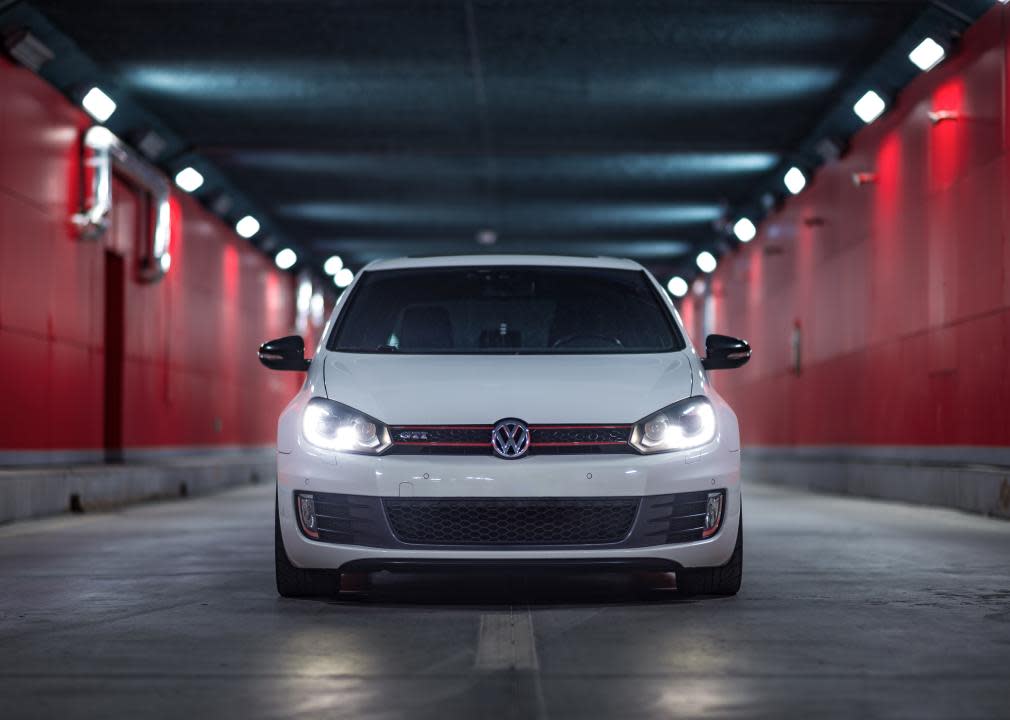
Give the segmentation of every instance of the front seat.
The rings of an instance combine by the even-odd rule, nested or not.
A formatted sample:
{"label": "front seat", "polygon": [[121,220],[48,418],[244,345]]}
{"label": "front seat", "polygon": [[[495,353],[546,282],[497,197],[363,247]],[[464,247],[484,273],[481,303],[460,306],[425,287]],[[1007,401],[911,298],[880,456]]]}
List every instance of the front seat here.
{"label": "front seat", "polygon": [[399,347],[404,350],[427,350],[452,348],[454,346],[452,326],[448,311],[442,306],[414,306],[405,309],[401,321],[401,330],[399,334]]}

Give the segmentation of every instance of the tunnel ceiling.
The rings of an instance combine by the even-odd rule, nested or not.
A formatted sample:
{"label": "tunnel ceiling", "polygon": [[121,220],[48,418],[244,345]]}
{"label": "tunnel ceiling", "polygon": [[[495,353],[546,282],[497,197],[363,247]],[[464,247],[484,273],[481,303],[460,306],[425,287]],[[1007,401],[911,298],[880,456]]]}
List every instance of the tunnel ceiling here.
{"label": "tunnel ceiling", "polygon": [[[124,92],[184,140],[185,149],[213,165],[252,202],[271,228],[315,263],[337,252],[355,269],[373,258],[486,250],[634,256],[659,273],[671,272],[714,237],[713,225],[731,205],[744,201],[839,100],[842,92],[927,8],[927,2],[778,2],[707,0],[676,2],[344,2],[244,0],[116,0],[99,4],[75,0],[31,2]],[[485,228],[498,234],[494,247],[480,246],[475,237]]]}

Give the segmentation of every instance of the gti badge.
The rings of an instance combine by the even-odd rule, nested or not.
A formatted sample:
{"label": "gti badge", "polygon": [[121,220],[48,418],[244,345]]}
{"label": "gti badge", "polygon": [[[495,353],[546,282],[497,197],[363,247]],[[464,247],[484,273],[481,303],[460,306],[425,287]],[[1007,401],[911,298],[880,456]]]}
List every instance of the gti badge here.
{"label": "gti badge", "polygon": [[508,459],[516,459],[526,454],[530,443],[529,427],[523,421],[515,419],[503,419],[496,423],[493,429],[491,440],[494,451],[498,456]]}

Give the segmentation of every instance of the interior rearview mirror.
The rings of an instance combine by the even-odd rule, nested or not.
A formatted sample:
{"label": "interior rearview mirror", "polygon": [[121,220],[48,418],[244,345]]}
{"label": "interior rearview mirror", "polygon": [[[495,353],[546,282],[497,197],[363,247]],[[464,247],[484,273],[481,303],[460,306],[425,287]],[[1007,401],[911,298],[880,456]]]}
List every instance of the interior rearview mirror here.
{"label": "interior rearview mirror", "polygon": [[702,361],[703,366],[708,370],[737,368],[747,363],[751,355],[751,348],[747,342],[734,337],[716,334],[711,334],[706,339],[706,356]]}
{"label": "interior rearview mirror", "polygon": [[268,368],[275,370],[304,371],[308,369],[311,361],[304,357],[304,340],[299,336],[294,335],[268,341],[259,346],[258,357],[261,363]]}

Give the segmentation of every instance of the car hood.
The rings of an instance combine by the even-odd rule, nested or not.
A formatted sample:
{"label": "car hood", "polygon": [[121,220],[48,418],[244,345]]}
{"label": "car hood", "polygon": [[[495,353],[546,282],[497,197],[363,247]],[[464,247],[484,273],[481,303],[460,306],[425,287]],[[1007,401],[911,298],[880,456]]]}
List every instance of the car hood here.
{"label": "car hood", "polygon": [[491,424],[503,418],[514,417],[530,423],[631,423],[692,393],[693,375],[687,351],[658,354],[537,356],[533,355],[413,355],[326,353],[324,369],[327,396],[390,424]]}

